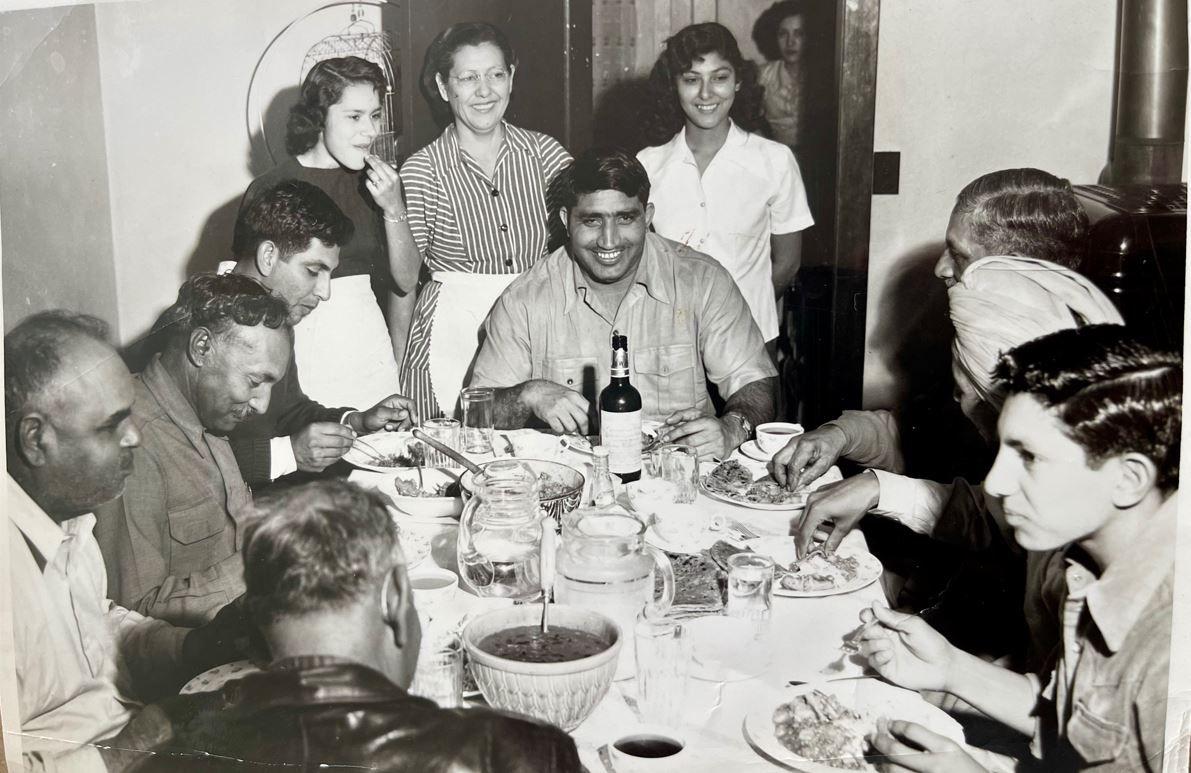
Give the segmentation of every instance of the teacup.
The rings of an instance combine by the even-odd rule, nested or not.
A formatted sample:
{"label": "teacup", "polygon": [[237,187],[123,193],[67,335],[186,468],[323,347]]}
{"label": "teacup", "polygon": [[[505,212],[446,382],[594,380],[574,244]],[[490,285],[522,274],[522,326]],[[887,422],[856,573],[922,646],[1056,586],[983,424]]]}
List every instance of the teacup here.
{"label": "teacup", "polygon": [[454,572],[434,566],[424,567],[410,573],[409,578],[414,597],[414,603],[426,623],[430,622],[442,612],[445,606],[449,605],[459,592],[459,577]]}
{"label": "teacup", "polygon": [[759,425],[756,429],[756,441],[759,449],[767,454],[773,454],[780,450],[792,439],[804,433],[804,429],[800,424],[785,422],[772,422]]}
{"label": "teacup", "polygon": [[651,773],[655,771],[681,770],[687,759],[685,739],[669,728],[655,728],[643,727],[632,733],[618,738],[609,745],[610,755],[617,773]]}

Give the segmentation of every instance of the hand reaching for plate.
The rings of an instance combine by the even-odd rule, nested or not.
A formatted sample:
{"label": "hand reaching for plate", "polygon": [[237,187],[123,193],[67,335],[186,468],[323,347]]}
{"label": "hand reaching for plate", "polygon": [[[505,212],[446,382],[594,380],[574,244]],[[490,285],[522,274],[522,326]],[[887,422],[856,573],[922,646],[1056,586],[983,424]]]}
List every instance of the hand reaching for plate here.
{"label": "hand reaching for plate", "polygon": [[797,490],[808,485],[828,471],[836,462],[842,453],[847,440],[843,430],[834,425],[827,425],[802,434],[792,440],[775,454],[768,464],[769,472],[777,482],[792,490]]}
{"label": "hand reaching for plate", "polygon": [[878,503],[880,492],[880,485],[875,475],[869,471],[838,482],[826,485],[809,494],[806,506],[796,523],[792,524],[792,532],[799,557],[805,557],[814,546],[814,535],[818,529],[830,522],[833,527],[822,547],[824,552],[832,553],[866,513]]}
{"label": "hand reaching for plate", "polygon": [[889,722],[880,719],[877,731],[867,739],[873,748],[886,758],[883,762],[883,769],[895,771],[906,770],[921,773],[986,773],[986,769],[968,754],[959,744],[916,723],[897,720]]}

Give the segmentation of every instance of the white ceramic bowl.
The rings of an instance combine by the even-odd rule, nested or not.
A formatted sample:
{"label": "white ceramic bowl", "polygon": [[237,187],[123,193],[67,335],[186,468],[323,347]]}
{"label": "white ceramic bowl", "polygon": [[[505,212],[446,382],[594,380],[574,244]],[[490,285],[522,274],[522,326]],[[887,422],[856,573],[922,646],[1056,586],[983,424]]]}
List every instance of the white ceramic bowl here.
{"label": "white ceramic bowl", "polygon": [[[414,468],[402,468],[395,470],[394,476],[385,480],[381,489],[393,502],[396,508],[409,515],[426,518],[445,517],[454,517],[460,514],[463,506],[461,496],[443,497],[420,497],[404,496],[398,493],[395,483],[398,479],[414,484],[418,483],[418,470]],[[421,468],[424,489],[454,482],[458,480],[457,476],[438,468]]]}
{"label": "white ceramic bowl", "polygon": [[462,640],[470,661],[471,673],[489,705],[542,719],[569,731],[586,719],[608,690],[616,670],[622,642],[619,626],[607,616],[582,608],[555,604],[550,607],[550,624],[591,633],[611,642],[608,648],[592,656],[558,663],[532,663],[503,658],[481,650],[478,645],[488,635],[511,628],[540,624],[541,608],[537,603],[492,611],[476,617],[463,629]]}

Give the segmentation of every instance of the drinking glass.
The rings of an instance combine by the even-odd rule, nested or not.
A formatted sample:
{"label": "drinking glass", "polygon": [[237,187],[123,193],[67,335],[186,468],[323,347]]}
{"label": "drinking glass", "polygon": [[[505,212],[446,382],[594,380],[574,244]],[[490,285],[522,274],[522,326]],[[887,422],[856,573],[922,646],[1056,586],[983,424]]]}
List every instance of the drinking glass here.
{"label": "drinking glass", "polygon": [[[447,418],[425,419],[422,424],[422,429],[428,436],[453,449],[459,449],[459,440],[460,424],[458,420]],[[426,444],[425,466],[432,467],[457,467],[458,463]]]}
{"label": "drinking glass", "polygon": [[370,144],[369,152],[395,168],[398,166],[399,158],[400,133],[391,131],[382,131],[377,134]]}
{"label": "drinking glass", "polygon": [[672,482],[678,487],[675,502],[689,504],[695,501],[698,489],[699,471],[697,451],[692,447],[680,444],[664,444],[654,451],[655,460],[653,466],[656,477]]}
{"label": "drinking glass", "polygon": [[675,618],[660,616],[648,608],[637,617],[634,635],[637,671],[636,675],[638,692],[637,711],[642,721],[665,727],[680,727],[684,713],[691,655],[691,641],[682,624]]}
{"label": "drinking glass", "polygon": [[771,557],[754,553],[738,553],[728,558],[727,602],[725,606],[725,614],[732,617],[761,622],[769,621],[772,613],[772,594],[774,575],[774,562]]}
{"label": "drinking glass", "polygon": [[457,634],[449,634],[436,640],[425,642],[420,654],[413,682],[408,692],[433,701],[443,708],[463,707],[462,693],[463,673],[463,650],[460,638]]}
{"label": "drinking glass", "polygon": [[493,452],[492,442],[494,431],[494,389],[485,387],[462,389],[460,397],[462,409],[462,450],[467,453],[484,454]]}

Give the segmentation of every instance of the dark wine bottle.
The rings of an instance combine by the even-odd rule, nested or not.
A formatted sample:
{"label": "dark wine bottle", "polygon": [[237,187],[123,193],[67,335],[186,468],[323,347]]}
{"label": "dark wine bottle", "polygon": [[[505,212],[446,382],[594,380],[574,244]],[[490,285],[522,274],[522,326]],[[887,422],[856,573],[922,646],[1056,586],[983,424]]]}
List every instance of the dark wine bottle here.
{"label": "dark wine bottle", "polygon": [[609,469],[625,483],[639,480],[641,473],[642,438],[641,431],[641,413],[642,403],[639,391],[630,383],[627,336],[621,335],[613,331],[612,344],[611,381],[600,393],[600,443],[609,450]]}

